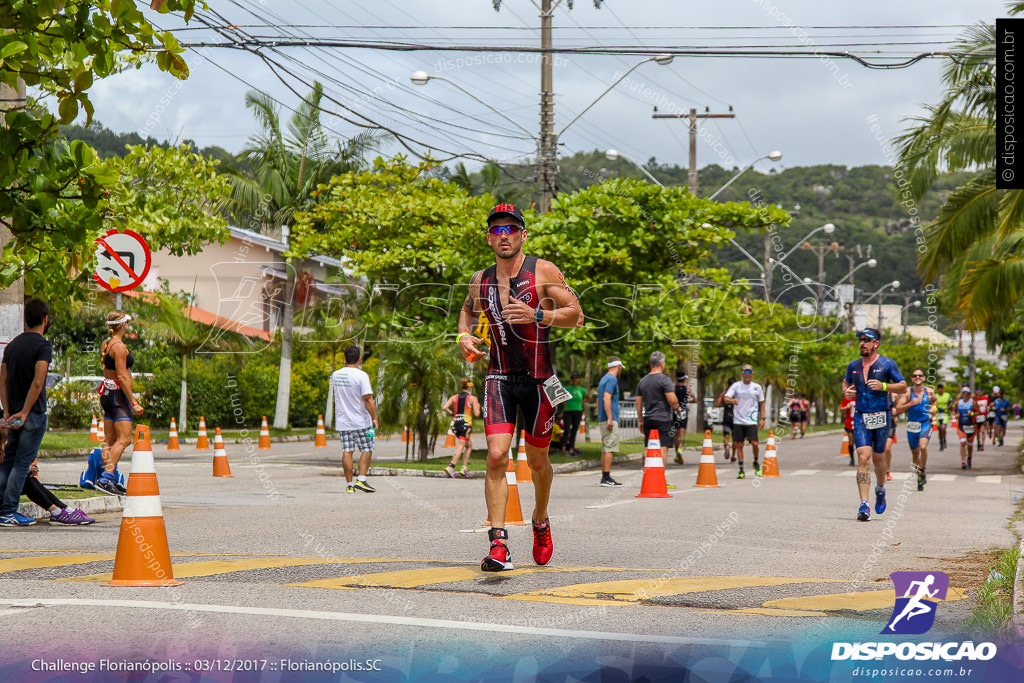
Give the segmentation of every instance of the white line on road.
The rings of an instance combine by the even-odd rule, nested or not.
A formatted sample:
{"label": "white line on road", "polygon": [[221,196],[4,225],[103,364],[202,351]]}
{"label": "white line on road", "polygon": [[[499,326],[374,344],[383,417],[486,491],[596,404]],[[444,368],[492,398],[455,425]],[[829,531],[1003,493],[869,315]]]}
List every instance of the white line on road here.
{"label": "white line on road", "polygon": [[983,483],[989,483],[1000,484],[1002,479],[1001,475],[981,475],[974,478],[976,482]]}
{"label": "white line on road", "polygon": [[430,628],[443,628],[491,633],[500,632],[523,635],[559,637],[591,640],[684,645],[732,646],[752,648],[766,648],[766,643],[758,641],[728,640],[595,631],[575,631],[545,628],[539,628],[493,623],[474,623],[425,618],[290,609],[127,600],[69,599],[0,601],[0,604],[21,608],[45,606],[74,606],[108,608],[132,608],[177,611],[252,615],[332,621],[385,624]]}
{"label": "white line on road", "polygon": [[585,509],[600,509],[630,503],[636,502],[637,498],[632,498],[628,499],[604,504],[590,505],[585,506]]}
{"label": "white line on road", "polygon": [[815,470],[798,470],[791,473],[790,476],[810,476],[815,475],[820,473],[820,470]]}
{"label": "white line on road", "polygon": [[951,482],[957,479],[957,475],[949,474],[935,474],[933,475],[927,475],[927,479],[928,483],[937,482]]}

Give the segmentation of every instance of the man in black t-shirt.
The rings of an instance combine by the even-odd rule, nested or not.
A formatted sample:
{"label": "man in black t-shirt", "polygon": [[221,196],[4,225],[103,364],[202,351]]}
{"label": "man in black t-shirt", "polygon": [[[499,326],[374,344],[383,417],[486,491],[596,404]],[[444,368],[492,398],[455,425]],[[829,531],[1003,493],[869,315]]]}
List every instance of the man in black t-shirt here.
{"label": "man in black t-shirt", "polygon": [[51,344],[43,336],[50,322],[48,305],[42,300],[34,298],[25,303],[24,316],[26,331],[14,338],[5,348],[0,365],[0,401],[3,405],[3,420],[8,429],[8,438],[3,460],[0,464],[0,526],[25,526],[34,524],[35,520],[17,513],[21,493],[32,462],[36,459],[39,446],[47,427],[45,380],[52,354]]}
{"label": "man in black t-shirt", "polygon": [[679,408],[674,385],[665,373],[665,354],[657,351],[650,356],[650,372],[637,384],[635,403],[639,428],[644,437],[645,446],[649,440],[651,431],[656,429],[658,432],[663,462],[667,456],[668,445],[674,439],[673,415]]}

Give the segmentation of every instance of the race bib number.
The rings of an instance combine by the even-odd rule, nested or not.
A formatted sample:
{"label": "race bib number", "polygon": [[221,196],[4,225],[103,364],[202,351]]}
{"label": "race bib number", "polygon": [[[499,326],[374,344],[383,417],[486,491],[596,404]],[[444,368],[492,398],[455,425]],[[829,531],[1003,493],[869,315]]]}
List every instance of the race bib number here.
{"label": "race bib number", "polygon": [[962,426],[961,430],[967,435],[974,434],[975,430],[975,425],[969,423]]}
{"label": "race bib number", "polygon": [[913,434],[920,433],[922,428],[922,422],[908,421],[907,426],[907,432]]}
{"label": "race bib number", "polygon": [[883,428],[887,427],[886,412],[882,411],[883,412],[869,413],[863,413],[862,418],[865,425],[866,429],[871,430]]}
{"label": "race bib number", "polygon": [[557,376],[552,374],[542,385],[544,391],[550,403],[553,407],[565,402],[573,396],[562,386]]}
{"label": "race bib number", "polygon": [[986,416],[982,414],[977,414],[975,418],[976,423],[981,424],[985,422],[986,422]]}

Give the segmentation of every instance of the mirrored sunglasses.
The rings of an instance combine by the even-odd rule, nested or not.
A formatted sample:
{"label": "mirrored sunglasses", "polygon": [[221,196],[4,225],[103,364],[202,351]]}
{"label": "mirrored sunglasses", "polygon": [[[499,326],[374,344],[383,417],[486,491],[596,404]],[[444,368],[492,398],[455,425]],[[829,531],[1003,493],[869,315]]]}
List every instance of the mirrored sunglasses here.
{"label": "mirrored sunglasses", "polygon": [[505,225],[493,225],[488,228],[488,232],[493,235],[498,236],[505,234],[513,234],[524,229],[522,226],[515,224],[507,224]]}

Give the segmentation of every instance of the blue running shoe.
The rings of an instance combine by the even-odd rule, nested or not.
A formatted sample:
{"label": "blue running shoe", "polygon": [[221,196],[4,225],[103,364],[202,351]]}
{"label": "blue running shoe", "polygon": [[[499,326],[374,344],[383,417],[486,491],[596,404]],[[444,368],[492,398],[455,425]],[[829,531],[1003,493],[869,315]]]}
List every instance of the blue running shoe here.
{"label": "blue running shoe", "polygon": [[857,520],[865,522],[870,520],[870,512],[867,503],[862,503],[857,516]]}
{"label": "blue running shoe", "polygon": [[876,488],[875,512],[878,514],[882,514],[886,509],[886,495],[884,486],[880,492]]}

